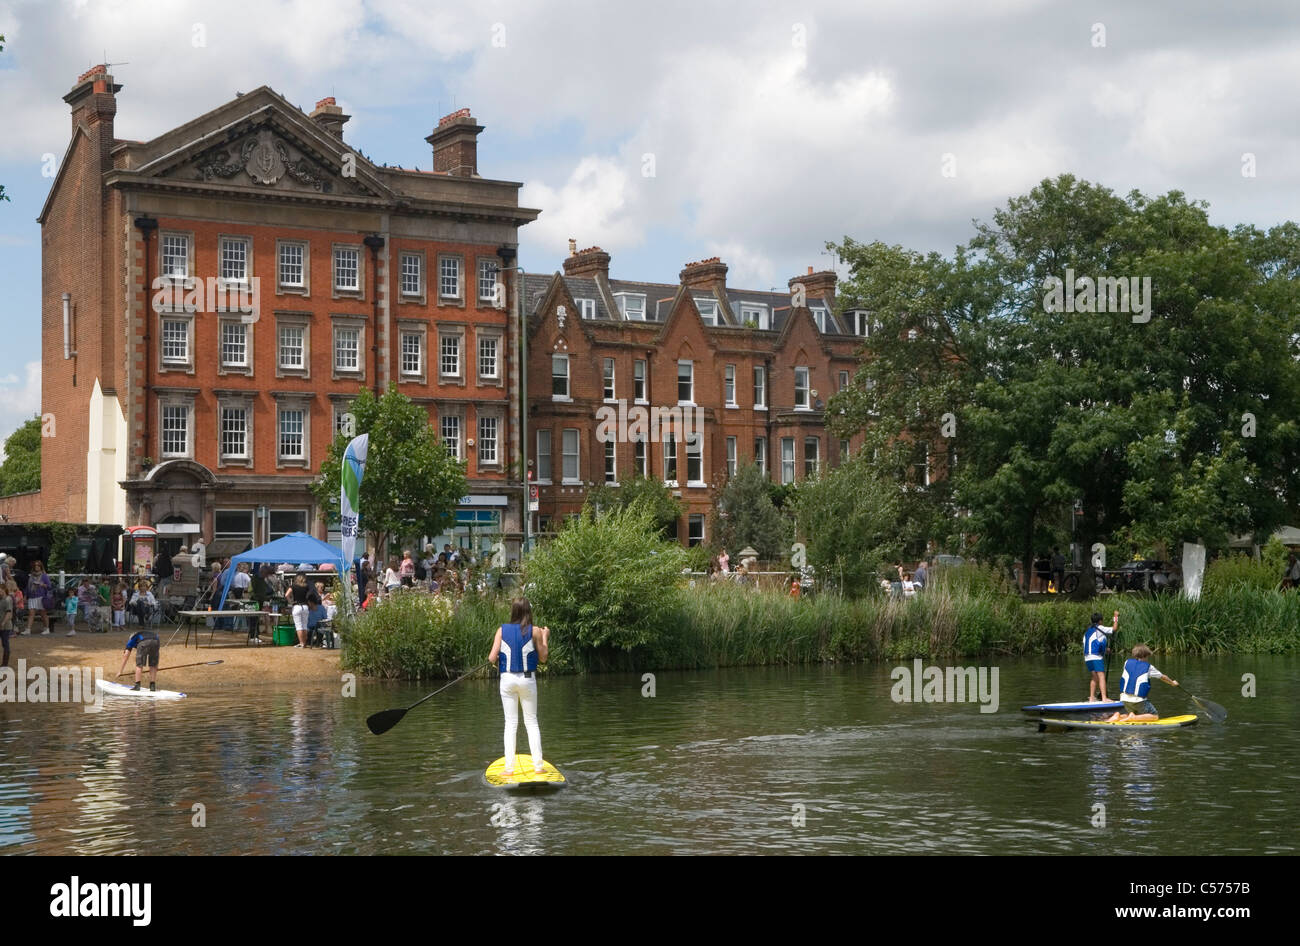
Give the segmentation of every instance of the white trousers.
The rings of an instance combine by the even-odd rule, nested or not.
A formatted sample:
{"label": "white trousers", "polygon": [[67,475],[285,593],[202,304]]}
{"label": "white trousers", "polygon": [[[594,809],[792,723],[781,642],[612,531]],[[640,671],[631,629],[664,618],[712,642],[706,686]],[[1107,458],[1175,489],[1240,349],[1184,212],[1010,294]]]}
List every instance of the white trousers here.
{"label": "white trousers", "polygon": [[294,605],[291,612],[294,625],[297,631],[307,631],[309,609],[307,605]]}
{"label": "white trousers", "polygon": [[516,763],[516,739],[519,717],[519,707],[521,703],[534,769],[540,768],[543,761],[540,731],[537,714],[538,702],[536,677],[526,677],[521,673],[502,673],[500,679],[500,691],[505,717],[504,740],[506,769],[514,770]]}

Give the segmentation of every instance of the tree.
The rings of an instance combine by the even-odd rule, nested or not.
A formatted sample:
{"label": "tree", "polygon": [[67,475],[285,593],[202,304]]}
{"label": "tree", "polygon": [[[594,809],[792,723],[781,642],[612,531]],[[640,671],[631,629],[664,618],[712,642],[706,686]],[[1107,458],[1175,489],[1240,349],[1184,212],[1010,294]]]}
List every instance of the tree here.
{"label": "tree", "polygon": [[769,481],[755,463],[747,462],[741,465],[722,490],[714,511],[712,533],[720,546],[730,549],[734,553],[747,546],[752,546],[759,554],[760,559],[772,561],[784,558],[789,548],[792,534],[792,523],[773,503],[769,489]]}
{"label": "tree", "polygon": [[41,486],[41,422],[38,415],[27,421],[10,435],[4,443],[5,458],[0,467],[0,495],[4,495],[39,490]]}
{"label": "tree", "polygon": [[[1125,198],[1065,174],[1007,202],[951,260],[846,240],[841,252],[853,268],[845,304],[881,312],[884,329],[867,342],[859,384],[830,404],[843,431],[864,427],[881,473],[887,473],[888,447],[942,428],[942,412],[951,414],[956,465],[948,486],[952,506],[970,511],[965,530],[978,535],[981,552],[1018,554],[1028,560],[1068,523],[1074,501],[1082,502],[1076,538],[1086,554],[1094,541],[1119,538],[1175,548],[1189,539],[1222,546],[1234,532],[1267,533],[1297,511],[1296,476],[1300,469],[1300,427],[1289,408],[1300,394],[1296,349],[1300,229],[1290,222],[1265,233],[1242,227],[1231,231],[1209,224],[1205,206],[1176,192],[1152,199],[1134,191]],[[1091,592],[1092,570],[1085,567],[1080,592]],[[919,330],[916,341],[898,344],[909,327]],[[1067,270],[1076,281],[1066,292]]]}
{"label": "tree", "polygon": [[877,475],[868,459],[860,455],[819,477],[806,478],[794,498],[798,536],[806,543],[809,562],[821,578],[838,584],[843,594],[862,594],[874,586],[880,566],[899,557],[903,544],[898,531],[900,520],[900,494],[895,484]]}
{"label": "tree", "polygon": [[362,389],[350,407],[352,433],[340,432],[334,439],[311,490],[318,502],[336,517],[339,511],[341,468],[345,449],[353,437],[369,433],[369,454],[359,493],[361,527],[374,541],[372,545],[383,553],[389,540],[402,536],[437,535],[454,522],[455,507],[468,490],[464,464],[452,456],[435,434],[425,409],[392,388],[377,400],[370,391]]}
{"label": "tree", "polygon": [[603,484],[591,490],[585,505],[601,512],[625,510],[638,505],[648,509],[658,532],[664,534],[679,521],[684,511],[682,504],[676,499],[662,481],[652,477],[630,476],[620,480],[618,485]]}

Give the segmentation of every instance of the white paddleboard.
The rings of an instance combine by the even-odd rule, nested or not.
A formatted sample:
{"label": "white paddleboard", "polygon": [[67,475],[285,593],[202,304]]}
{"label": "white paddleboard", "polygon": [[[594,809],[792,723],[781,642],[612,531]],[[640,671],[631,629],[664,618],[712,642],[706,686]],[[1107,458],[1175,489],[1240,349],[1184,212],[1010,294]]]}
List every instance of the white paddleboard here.
{"label": "white paddleboard", "polygon": [[107,680],[101,679],[97,681],[97,687],[107,695],[160,700],[177,700],[186,698],[186,694],[182,692],[166,690],[149,691],[147,683],[142,683],[140,690],[133,690],[130,686]]}

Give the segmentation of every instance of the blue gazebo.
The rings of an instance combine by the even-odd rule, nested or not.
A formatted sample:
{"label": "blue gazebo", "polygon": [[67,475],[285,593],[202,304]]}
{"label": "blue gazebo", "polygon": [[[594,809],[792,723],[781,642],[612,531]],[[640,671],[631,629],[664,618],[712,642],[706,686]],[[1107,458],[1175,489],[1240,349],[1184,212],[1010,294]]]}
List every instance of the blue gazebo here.
{"label": "blue gazebo", "polygon": [[347,581],[347,569],[341,550],[305,533],[295,531],[269,543],[232,556],[232,567],[228,570],[217,609],[223,608],[233,577],[235,565],[246,562],[251,564],[314,563],[330,562],[335,565],[342,581]]}

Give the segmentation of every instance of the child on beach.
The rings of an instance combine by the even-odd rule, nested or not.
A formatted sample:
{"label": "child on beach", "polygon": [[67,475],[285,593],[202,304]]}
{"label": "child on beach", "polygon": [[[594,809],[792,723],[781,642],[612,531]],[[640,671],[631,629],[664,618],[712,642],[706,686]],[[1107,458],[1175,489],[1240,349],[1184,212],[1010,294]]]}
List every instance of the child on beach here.
{"label": "child on beach", "polygon": [[1119,615],[1117,609],[1113,615],[1113,625],[1108,627],[1101,624],[1103,618],[1101,613],[1095,611],[1091,617],[1091,624],[1085,631],[1083,642],[1085,665],[1090,673],[1089,703],[1097,701],[1098,688],[1102,702],[1109,701],[1107,694],[1107,681],[1105,671],[1105,657],[1109,642],[1109,637],[1117,630]]}
{"label": "child on beach", "polygon": [[125,627],[126,621],[126,607],[127,603],[126,588],[124,583],[118,582],[113,589],[110,601],[110,605],[112,612],[112,627]]}
{"label": "child on beach", "polygon": [[1150,664],[1151,649],[1143,644],[1133,647],[1132,657],[1125,662],[1122,678],[1122,691],[1120,698],[1124,705],[1124,709],[1113,714],[1106,722],[1115,722],[1122,718],[1128,721],[1151,721],[1159,719],[1157,709],[1147,700],[1151,679],[1161,679],[1172,686],[1179,686],[1178,682],[1163,674]]}
{"label": "child on beach", "polygon": [[68,624],[70,629],[66,636],[76,636],[75,624],[79,608],[79,601],[75,589],[67,589],[65,592],[64,607]]}

